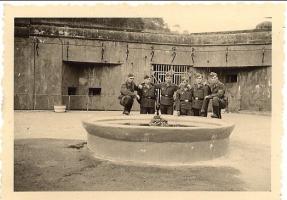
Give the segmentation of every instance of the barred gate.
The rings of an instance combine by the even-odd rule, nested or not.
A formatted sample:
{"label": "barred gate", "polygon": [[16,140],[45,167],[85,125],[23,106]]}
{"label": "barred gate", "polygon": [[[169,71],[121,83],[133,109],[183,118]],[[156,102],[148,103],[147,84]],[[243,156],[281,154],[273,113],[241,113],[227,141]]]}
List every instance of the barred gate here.
{"label": "barred gate", "polygon": [[154,77],[154,82],[159,82],[157,83],[164,82],[166,72],[171,71],[173,74],[173,83],[179,86],[181,79],[182,76],[186,76],[189,70],[189,67],[191,66],[185,65],[175,65],[157,64],[152,64],[152,69],[153,69],[152,73]]}
{"label": "barred gate", "polygon": [[[152,70],[153,68],[152,74],[154,77],[154,82],[156,83],[160,83],[165,81],[165,76],[166,72],[171,71],[173,75],[173,80],[172,82],[177,85],[179,85],[181,80],[182,75],[183,76],[186,76],[189,71],[189,67],[191,66],[183,65],[175,65],[157,64],[152,64]],[[161,92],[159,89],[157,92],[157,96],[159,97],[161,96]]]}

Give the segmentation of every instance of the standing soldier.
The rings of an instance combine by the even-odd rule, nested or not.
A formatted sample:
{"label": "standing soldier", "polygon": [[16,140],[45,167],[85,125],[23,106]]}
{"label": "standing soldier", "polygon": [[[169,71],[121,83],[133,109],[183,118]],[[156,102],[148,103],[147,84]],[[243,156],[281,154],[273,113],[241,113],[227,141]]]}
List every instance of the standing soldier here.
{"label": "standing soldier", "polygon": [[173,76],[171,72],[167,72],[165,76],[165,82],[157,84],[155,84],[155,88],[158,89],[158,88],[161,89],[160,109],[162,115],[163,114],[166,114],[173,115],[174,99],[174,95],[177,90],[178,90],[178,86],[172,83],[172,80]]}
{"label": "standing soldier", "polygon": [[147,74],[144,78],[144,83],[140,84],[139,87],[140,90],[138,91],[140,98],[140,114],[153,114],[155,113],[155,109],[156,93],[155,87],[153,83],[151,83],[151,79]]}
{"label": "standing soldier", "polygon": [[176,105],[177,115],[187,115],[191,116],[193,115],[192,108],[192,102],[193,96],[192,91],[188,85],[188,80],[185,78],[183,78],[181,84],[180,83],[180,88],[176,93]]}
{"label": "standing soldier", "polygon": [[203,78],[202,74],[198,73],[196,73],[195,76],[195,83],[192,87],[193,95],[192,109],[194,114],[194,116],[202,116],[207,117],[207,109],[202,112],[201,114],[201,110],[203,106],[203,102],[204,98],[210,94],[210,89],[208,85],[202,83],[203,79]]}
{"label": "standing soldier", "polygon": [[126,81],[126,82],[121,85],[121,91],[120,89],[121,95],[119,96],[120,102],[120,104],[125,107],[124,108],[123,114],[128,115],[130,114],[131,109],[133,105],[134,99],[135,98],[139,99],[139,96],[134,93],[136,89],[137,91],[138,89],[138,88],[134,82],[134,75],[130,73],[129,75],[128,73],[128,77]]}
{"label": "standing soldier", "polygon": [[213,114],[210,116],[213,118],[221,118],[221,109],[226,107],[227,103],[227,101],[224,95],[226,90],[224,84],[218,80],[218,77],[216,73],[215,72],[211,72],[210,74],[209,81],[209,86],[211,90],[211,94],[205,97],[204,101],[203,106],[202,112],[205,112],[207,109],[210,98],[212,101]]}

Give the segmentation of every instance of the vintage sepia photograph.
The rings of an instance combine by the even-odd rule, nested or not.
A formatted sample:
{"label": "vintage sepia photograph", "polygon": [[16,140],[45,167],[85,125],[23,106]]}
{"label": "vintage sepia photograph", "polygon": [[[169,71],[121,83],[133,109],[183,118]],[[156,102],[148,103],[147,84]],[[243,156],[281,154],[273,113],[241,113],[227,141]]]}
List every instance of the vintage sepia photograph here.
{"label": "vintage sepia photograph", "polygon": [[[106,7],[106,15],[79,9],[80,15],[71,15],[72,11],[67,8],[68,15],[47,15],[47,13],[23,14],[15,15],[12,20],[11,50],[12,100],[13,127],[11,152],[12,168],[12,192],[18,192],[131,191],[232,192],[274,192],[273,177],[273,170],[279,171],[273,156],[279,146],[273,146],[274,141],[280,142],[280,124],[278,132],[274,132],[274,112],[281,107],[281,99],[274,100],[274,95],[281,97],[280,91],[274,91],[274,84],[281,88],[281,77],[274,79],[274,73],[281,73],[283,64],[278,51],[279,33],[284,25],[273,12],[281,6],[273,7],[268,11],[268,6],[231,6],[227,11],[224,6],[195,8],[182,6],[164,7],[149,5],[136,14],[138,7],[126,9],[127,14],[123,15],[123,10],[119,5],[118,14],[112,13],[114,7]],[[178,15],[169,13],[168,10],[177,11]],[[158,14],[149,14],[158,9]],[[274,66],[274,62],[281,64]]]}

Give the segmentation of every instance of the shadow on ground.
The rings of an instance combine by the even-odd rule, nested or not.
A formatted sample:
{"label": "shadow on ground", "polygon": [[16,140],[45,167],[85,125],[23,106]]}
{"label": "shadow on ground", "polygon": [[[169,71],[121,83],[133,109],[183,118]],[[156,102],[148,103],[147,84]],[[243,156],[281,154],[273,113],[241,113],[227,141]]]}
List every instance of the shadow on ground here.
{"label": "shadow on ground", "polygon": [[14,149],[15,153],[14,172],[14,190],[17,191],[217,191],[244,190],[244,182],[239,179],[240,171],[234,168],[221,166],[217,167],[211,166],[175,167],[162,168],[158,167],[116,165],[108,162],[92,158],[88,151],[84,141],[76,140],[44,139],[22,139],[15,141]]}

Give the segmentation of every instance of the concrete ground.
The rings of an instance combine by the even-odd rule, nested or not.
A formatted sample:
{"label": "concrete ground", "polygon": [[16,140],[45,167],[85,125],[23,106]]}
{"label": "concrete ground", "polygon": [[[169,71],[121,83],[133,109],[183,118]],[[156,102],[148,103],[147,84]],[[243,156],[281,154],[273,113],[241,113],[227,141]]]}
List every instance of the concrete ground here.
{"label": "concrete ground", "polygon": [[[230,137],[230,144],[229,153],[222,157],[207,161],[196,162],[193,166],[185,167],[155,167],[119,165],[92,158],[85,144],[86,133],[80,121],[94,117],[121,115],[118,111],[103,112],[97,111],[76,111],[64,113],[55,113],[51,111],[15,111],[15,130],[14,135],[15,139],[14,152],[14,191],[120,191],[152,191],[224,191],[270,191],[271,183],[270,143],[271,125],[271,116],[227,113],[223,114],[223,120],[233,122],[236,126]],[[84,144],[79,148],[69,148],[69,145],[80,144]]]}

